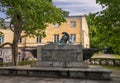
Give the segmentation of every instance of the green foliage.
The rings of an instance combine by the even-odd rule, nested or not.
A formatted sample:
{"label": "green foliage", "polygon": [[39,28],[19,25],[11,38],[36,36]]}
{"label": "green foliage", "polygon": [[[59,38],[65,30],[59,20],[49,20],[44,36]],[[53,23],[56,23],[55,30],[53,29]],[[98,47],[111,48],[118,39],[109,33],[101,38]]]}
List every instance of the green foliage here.
{"label": "green foliage", "polygon": [[[1,1],[0,2],[1,4],[2,2],[2,5],[5,11],[3,11],[7,13],[5,14],[10,18],[11,18],[12,23],[15,25],[15,22],[13,22],[14,17],[16,14],[22,16],[22,26],[23,32],[24,30],[26,34],[29,35],[36,35],[41,34],[41,36],[45,36],[44,32],[46,27],[49,22],[50,24],[53,23],[53,24],[57,23],[61,24],[60,23],[65,21],[64,17],[64,13],[66,13],[59,8],[55,8],[57,7],[53,5],[52,0],[36,0],[38,1],[34,0],[3,0]],[[7,11],[6,9],[7,7]]]}
{"label": "green foliage", "polygon": [[[5,23],[3,22],[6,21],[2,18],[0,18],[0,28],[2,29],[6,29]],[[2,33],[1,31],[0,34]]]}
{"label": "green foliage", "polygon": [[4,35],[2,34],[4,33],[0,32],[0,36]]}
{"label": "green foliage", "polygon": [[22,61],[17,64],[21,66],[27,65],[30,65],[36,62],[35,60],[24,60],[26,61]]}
{"label": "green foliage", "polygon": [[4,63],[0,62],[0,66],[2,67],[11,66],[13,64],[9,62],[8,63]]}
{"label": "green foliage", "polygon": [[90,33],[91,43],[91,47],[97,47],[102,48],[100,47],[105,48],[110,48],[110,51],[116,53],[118,53],[119,55],[120,51],[120,7],[119,3],[120,5],[120,0],[98,0],[96,1],[102,5],[104,9],[102,11],[95,14],[90,14],[88,18],[88,22],[90,25]]}

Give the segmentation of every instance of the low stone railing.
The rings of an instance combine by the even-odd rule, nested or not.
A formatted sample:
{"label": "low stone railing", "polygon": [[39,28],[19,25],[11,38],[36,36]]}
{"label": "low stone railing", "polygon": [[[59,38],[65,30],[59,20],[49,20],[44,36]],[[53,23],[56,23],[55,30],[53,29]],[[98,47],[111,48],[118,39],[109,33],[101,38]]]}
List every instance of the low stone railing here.
{"label": "low stone railing", "polygon": [[90,64],[93,65],[107,65],[120,66],[120,59],[110,58],[91,58],[89,61]]}

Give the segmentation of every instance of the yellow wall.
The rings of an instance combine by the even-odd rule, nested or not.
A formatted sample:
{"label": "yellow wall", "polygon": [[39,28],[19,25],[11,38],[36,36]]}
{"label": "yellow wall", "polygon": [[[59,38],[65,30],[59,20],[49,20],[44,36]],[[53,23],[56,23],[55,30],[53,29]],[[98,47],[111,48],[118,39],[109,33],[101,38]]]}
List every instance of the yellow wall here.
{"label": "yellow wall", "polygon": [[86,19],[84,18],[86,17],[82,17],[82,38],[83,46],[87,48],[91,47],[90,46],[89,39],[89,31]]}
{"label": "yellow wall", "polygon": [[[53,42],[54,38],[54,34],[59,34],[60,38],[62,37],[62,32],[66,32],[70,34],[76,34],[76,42],[80,42],[80,27],[81,23],[80,25],[80,20],[75,18],[66,18],[67,22],[66,23],[62,23],[59,27],[60,28],[55,28],[55,26],[53,25],[49,25],[51,26],[47,27],[46,31],[47,37],[43,39],[42,43],[43,41],[44,43],[48,41],[49,41]],[[71,29],[70,22],[71,21],[76,21],[76,27],[72,27]]]}
{"label": "yellow wall", "polygon": [[[84,48],[87,43],[89,48],[89,42],[88,29],[87,25],[86,20],[84,17],[80,16],[67,16],[69,17],[64,17],[66,18],[66,22],[61,24],[58,28],[54,27],[56,26],[51,24],[46,28],[46,35],[48,35],[44,38],[42,38],[42,40],[40,44],[46,44],[48,42],[53,42],[54,40],[54,34],[59,34],[59,38],[63,37],[62,36],[62,32],[66,32],[70,34],[76,34],[76,43],[82,43],[83,47],[84,45]],[[22,43],[18,45],[21,47],[25,46],[25,40],[26,42],[26,46],[35,46],[40,45],[36,43],[36,36],[35,38],[25,37],[27,38],[22,38]],[[4,33],[5,39],[4,41],[6,42],[10,41],[8,42],[12,42],[13,37],[13,33],[8,29],[6,30],[0,29],[0,31],[2,31]],[[72,21],[76,21],[76,27],[71,27],[71,26],[70,22]]]}
{"label": "yellow wall", "polygon": [[0,31],[4,33],[4,42],[8,42],[12,43],[13,39],[13,32],[9,29],[0,29]]}

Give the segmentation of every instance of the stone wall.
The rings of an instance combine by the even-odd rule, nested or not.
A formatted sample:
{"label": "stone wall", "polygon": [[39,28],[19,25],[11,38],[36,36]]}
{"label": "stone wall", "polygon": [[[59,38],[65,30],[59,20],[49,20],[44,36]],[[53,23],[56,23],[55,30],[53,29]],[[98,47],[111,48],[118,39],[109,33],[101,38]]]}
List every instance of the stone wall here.
{"label": "stone wall", "polygon": [[3,62],[11,62],[12,60],[12,56],[11,49],[9,48],[2,48],[4,49],[0,49],[0,58],[4,59],[3,60]]}

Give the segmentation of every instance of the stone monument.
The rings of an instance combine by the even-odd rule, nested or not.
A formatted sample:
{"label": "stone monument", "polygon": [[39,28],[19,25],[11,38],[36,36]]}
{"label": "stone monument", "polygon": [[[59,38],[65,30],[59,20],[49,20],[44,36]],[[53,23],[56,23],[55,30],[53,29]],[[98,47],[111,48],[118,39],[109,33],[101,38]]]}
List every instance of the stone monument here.
{"label": "stone monument", "polygon": [[42,46],[38,46],[37,51],[37,56],[38,54],[37,59],[37,61],[35,65],[35,66],[40,67],[45,67],[43,66],[50,67],[88,67],[88,65],[83,62],[82,47],[81,45],[75,45],[63,44],[65,45],[59,44],[47,44],[49,45]]}
{"label": "stone monument", "polygon": [[88,65],[83,62],[83,56],[82,49],[82,45],[78,44],[80,45],[77,45],[67,44],[67,41],[69,41],[69,34],[65,32],[62,33],[63,35],[59,43],[52,43],[42,46],[38,46],[37,51],[37,61],[35,65],[33,66],[42,67],[88,67]]}

